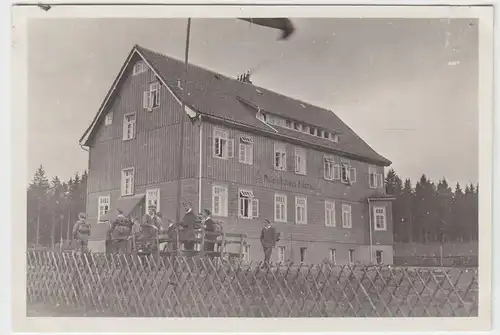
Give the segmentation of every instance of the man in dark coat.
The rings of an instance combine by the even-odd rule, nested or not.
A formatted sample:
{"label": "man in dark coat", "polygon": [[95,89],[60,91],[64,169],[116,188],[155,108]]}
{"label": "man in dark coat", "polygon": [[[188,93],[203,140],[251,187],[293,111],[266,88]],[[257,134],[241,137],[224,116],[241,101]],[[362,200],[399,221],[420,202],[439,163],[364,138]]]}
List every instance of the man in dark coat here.
{"label": "man in dark coat", "polygon": [[272,251],[275,246],[277,241],[279,241],[279,235],[276,230],[271,224],[270,220],[265,220],[264,223],[265,225],[261,232],[260,240],[263,247],[264,255],[264,262],[261,268],[269,268],[269,264],[272,253]]}
{"label": "man in dark coat", "polygon": [[216,237],[215,235],[210,234],[216,232],[217,226],[216,224],[211,217],[211,212],[209,209],[205,209],[203,215],[204,213],[204,222],[205,232],[209,234],[207,235],[205,234],[205,244],[204,251],[207,252],[214,252],[214,249]]}
{"label": "man in dark coat", "polygon": [[[197,218],[192,209],[190,203],[184,203],[185,214],[182,221],[181,226],[183,229],[183,240],[190,239],[194,239],[195,235],[195,229]],[[184,244],[184,249],[188,251],[194,251],[194,241],[185,241]]]}

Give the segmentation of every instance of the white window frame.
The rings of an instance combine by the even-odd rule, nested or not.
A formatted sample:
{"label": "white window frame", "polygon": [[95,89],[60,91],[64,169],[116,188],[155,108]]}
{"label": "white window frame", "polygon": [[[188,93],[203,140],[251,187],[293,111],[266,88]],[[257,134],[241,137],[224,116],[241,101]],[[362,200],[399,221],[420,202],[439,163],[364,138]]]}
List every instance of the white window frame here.
{"label": "white window frame", "polygon": [[[349,204],[342,204],[342,228],[352,228],[352,206]],[[348,218],[346,221],[346,215],[348,215],[347,218]]]}
{"label": "white window frame", "polygon": [[138,62],[134,64],[133,69],[133,75],[136,75],[147,71],[148,69],[148,68],[147,64],[143,61],[138,61]]}
{"label": "white window frame", "polygon": [[356,260],[356,255],[355,251],[357,250],[354,249],[348,249],[348,260],[349,264],[354,264]]}
{"label": "white window frame", "polygon": [[[375,250],[375,259],[378,265],[379,264],[383,264],[384,262],[384,255],[383,250],[377,249],[379,250]],[[380,251],[380,263],[377,258],[377,253],[379,253]]]}
{"label": "white window frame", "polygon": [[[98,199],[98,209],[97,222],[102,222],[101,217],[105,215],[109,212],[110,208],[110,195],[105,195],[107,196],[99,196]],[[107,209],[106,207],[107,205]]]}
{"label": "white window frame", "polygon": [[219,128],[214,128],[213,133],[213,157],[221,159],[228,159],[233,157],[234,143],[232,139],[229,139],[229,132],[223,129]]}
{"label": "white window frame", "polygon": [[[301,225],[306,225],[307,223],[307,197],[301,196],[296,196],[295,199],[295,223]],[[299,221],[299,217],[298,212],[299,208],[303,208],[303,216]],[[303,204],[298,203],[303,200]]]}
{"label": "white window frame", "polygon": [[340,178],[342,183],[347,184],[351,184],[356,182],[356,169],[351,166],[350,161],[346,160],[341,160],[340,167]]}
{"label": "white window frame", "polygon": [[294,154],[295,162],[295,172],[296,174],[305,175],[307,174],[307,153],[305,149],[299,147],[295,147],[295,156]]}
{"label": "white window frame", "polygon": [[278,246],[278,248],[277,259],[278,263],[284,263],[286,260],[286,247],[284,246]]}
{"label": "white window frame", "polygon": [[[387,229],[387,222],[386,207],[384,206],[373,206],[373,218],[374,230],[381,231],[386,231]],[[377,227],[377,218],[382,216],[383,220],[383,226],[381,227]],[[378,214],[377,211],[381,211]]]}
{"label": "white window frame", "polygon": [[[282,171],[286,171],[287,169],[287,160],[286,145],[283,143],[275,143],[274,146],[273,165],[275,170]],[[279,161],[278,163],[278,159],[279,157]]]}
{"label": "white window frame", "polygon": [[[238,189],[238,217],[242,219],[251,219],[258,218],[259,214],[259,201],[255,197],[252,190],[248,189]],[[242,213],[245,201],[247,204],[247,214]]]}
{"label": "white window frame", "polygon": [[105,125],[107,126],[112,124],[113,120],[113,111],[110,111],[106,114],[105,119]]}
{"label": "white window frame", "polygon": [[335,206],[335,202],[331,200],[325,200],[324,204],[325,208],[325,226],[330,227],[336,227],[336,217]]}
{"label": "white window frame", "polygon": [[330,156],[324,156],[323,160],[324,172],[324,179],[332,181],[335,180],[335,161],[334,157]]}
{"label": "white window frame", "polygon": [[253,165],[253,144],[254,143],[252,138],[246,136],[242,136],[240,137],[239,148],[239,162],[243,164]]}
{"label": "white window frame", "polygon": [[[225,185],[212,185],[212,216],[227,217],[228,215],[228,187]],[[219,210],[216,210],[215,206],[216,200],[217,198],[219,202]]]}
{"label": "white window frame", "polygon": [[152,109],[156,108],[160,106],[161,96],[161,85],[159,81],[156,81],[149,84],[149,108]]}
{"label": "white window frame", "polygon": [[329,261],[334,265],[336,265],[336,249],[334,248],[330,248],[329,251]]}
{"label": "white window frame", "polygon": [[[286,194],[276,193],[274,196],[274,218],[275,222],[282,222],[286,223],[287,221],[287,196]],[[282,201],[279,200],[284,200]],[[280,215],[277,214],[282,214]]]}
{"label": "white window frame", "polygon": [[[122,140],[125,141],[135,139],[136,133],[136,123],[137,117],[135,112],[131,113],[128,113],[124,115],[123,122],[123,131]],[[129,128],[131,128],[131,135],[129,132]]]}
{"label": "white window frame", "polygon": [[[121,178],[121,195],[124,196],[129,196],[134,195],[135,172],[135,168],[131,167],[129,168],[122,169]],[[127,186],[127,180],[129,181],[130,185],[130,190],[127,191],[126,184]],[[128,172],[131,172],[131,175],[127,175]]]}
{"label": "white window frame", "polygon": [[369,187],[373,189],[379,188],[383,188],[384,186],[383,173],[379,173],[377,167],[370,164],[369,169]]}
{"label": "white window frame", "polygon": [[[160,212],[160,189],[158,188],[155,188],[151,189],[147,189],[146,192],[146,205],[145,212],[148,213],[149,207],[150,205],[154,205],[156,208],[156,212]],[[152,195],[155,194],[154,196]]]}

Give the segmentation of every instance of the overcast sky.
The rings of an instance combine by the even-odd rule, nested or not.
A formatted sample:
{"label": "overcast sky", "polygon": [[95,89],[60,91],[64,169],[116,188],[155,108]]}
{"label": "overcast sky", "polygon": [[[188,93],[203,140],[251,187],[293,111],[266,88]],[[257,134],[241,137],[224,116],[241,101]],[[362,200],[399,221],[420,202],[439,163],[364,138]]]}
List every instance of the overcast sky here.
{"label": "overcast sky", "polygon": [[[478,30],[475,21],[466,19],[292,19],[298,31],[287,41],[277,41],[279,32],[234,19],[192,19],[190,62],[233,77],[248,69],[257,69],[251,79],[255,84],[304,101],[332,110],[378,152],[392,161],[392,166],[401,177],[416,180],[424,173],[434,181],[445,176],[450,183],[476,183],[478,179],[478,110],[477,106]],[[90,123],[134,43],[182,60],[185,46],[186,19],[53,19],[33,21],[29,24],[28,89],[28,181],[40,163],[44,165],[48,175],[68,179],[73,173],[87,168],[88,156],[79,146],[78,140]]]}

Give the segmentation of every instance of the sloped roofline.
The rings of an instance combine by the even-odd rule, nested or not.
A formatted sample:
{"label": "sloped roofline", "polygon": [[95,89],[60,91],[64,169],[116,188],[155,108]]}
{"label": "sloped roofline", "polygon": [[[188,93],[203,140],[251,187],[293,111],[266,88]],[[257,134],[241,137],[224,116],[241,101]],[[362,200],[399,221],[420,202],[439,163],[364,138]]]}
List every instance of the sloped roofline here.
{"label": "sloped roofline", "polygon": [[[116,92],[118,86],[122,80],[123,76],[125,73],[135,55],[139,55],[141,59],[145,62],[162,84],[180,105],[182,106],[182,101],[169,86],[161,74],[151,63],[141,51],[141,47],[139,45],[135,44],[129,53],[110,89],[107,93],[96,115],[89,126],[85,131],[79,141],[81,146],[89,146],[89,141],[95,130],[103,114],[111,99]],[[339,151],[343,154],[353,157],[375,162],[380,163],[386,166],[391,165],[390,161],[384,158],[383,160],[376,159],[372,159],[347,152]],[[269,92],[306,104],[312,107],[320,109],[324,112],[331,112],[331,111],[320,107],[285,96],[282,94],[271,91]],[[241,102],[257,109],[261,109],[259,107],[238,96],[236,98]],[[189,115],[193,113],[196,108],[185,103],[186,110],[185,112]],[[210,116],[202,111],[197,111],[197,112],[215,120],[220,118]],[[276,133],[278,131],[266,123],[266,125]],[[281,137],[286,138],[283,134],[275,134]],[[330,151],[332,151],[331,148],[324,148]],[[269,89],[261,88],[267,91]],[[358,135],[354,132],[353,132],[356,136]],[[192,65],[198,67],[200,66],[194,65]],[[227,77],[222,75],[220,76]]]}
{"label": "sloped roofline", "polygon": [[[128,68],[131,61],[136,54],[140,56],[142,59],[154,73],[156,77],[160,80],[164,87],[166,87],[170,94],[172,94],[177,102],[182,106],[182,102],[180,99],[170,88],[167,84],[164,79],[161,75],[152,65],[147,59],[141,52],[138,45],[136,44],[129,53],[126,59],[113,83],[111,88],[106,95],[100,107],[98,112],[91,123],[82,136],[79,141],[80,145],[84,146],[88,146],[88,141],[98,123],[98,122],[106,108],[111,98],[117,89],[118,85],[121,81],[126,69]],[[185,106],[188,108],[193,108],[189,106]]]}

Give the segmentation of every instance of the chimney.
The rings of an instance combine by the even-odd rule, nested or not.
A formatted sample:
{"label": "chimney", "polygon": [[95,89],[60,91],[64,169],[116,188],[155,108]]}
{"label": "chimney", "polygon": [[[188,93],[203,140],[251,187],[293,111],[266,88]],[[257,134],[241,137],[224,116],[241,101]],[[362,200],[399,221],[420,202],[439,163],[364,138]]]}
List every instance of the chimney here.
{"label": "chimney", "polygon": [[252,84],[251,80],[250,79],[250,73],[248,70],[247,72],[237,76],[237,80],[242,82]]}

